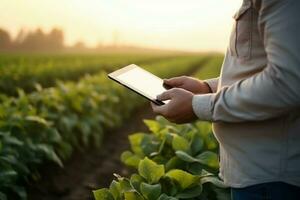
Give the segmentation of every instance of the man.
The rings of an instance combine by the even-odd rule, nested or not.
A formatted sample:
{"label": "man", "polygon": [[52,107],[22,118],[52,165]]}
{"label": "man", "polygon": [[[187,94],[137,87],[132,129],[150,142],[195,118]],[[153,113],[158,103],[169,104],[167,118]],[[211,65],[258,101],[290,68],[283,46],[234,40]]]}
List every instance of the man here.
{"label": "man", "polygon": [[187,77],[178,77],[165,80],[165,83],[175,87],[158,96],[158,100],[171,100],[168,104],[161,106],[152,105],[154,112],[163,115],[172,122],[181,123],[190,122],[196,119],[213,122],[213,131],[220,144],[220,176],[228,186],[232,186],[232,196],[234,200],[245,200],[278,199],[283,200],[300,199],[300,0],[244,0],[243,4],[234,16],[235,22],[230,41],[219,78],[202,81]]}

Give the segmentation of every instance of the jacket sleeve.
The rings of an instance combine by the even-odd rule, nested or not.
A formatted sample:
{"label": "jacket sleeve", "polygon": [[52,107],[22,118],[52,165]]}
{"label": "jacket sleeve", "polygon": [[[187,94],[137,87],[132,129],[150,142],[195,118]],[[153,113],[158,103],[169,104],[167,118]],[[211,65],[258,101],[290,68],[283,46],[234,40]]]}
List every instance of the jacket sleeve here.
{"label": "jacket sleeve", "polygon": [[253,121],[258,121],[265,120],[277,117],[295,109],[300,109],[300,16],[299,12],[300,8],[300,0],[261,0],[259,12],[259,30],[264,42],[265,50],[267,54],[268,63],[264,70],[249,78],[237,82],[230,86],[220,89],[217,93],[201,95],[195,95],[193,98],[193,108],[195,113],[201,120],[212,121],[234,122]]}
{"label": "jacket sleeve", "polygon": [[218,85],[219,77],[217,78],[213,78],[204,80],[205,84],[206,82],[210,88],[213,94],[214,93],[218,90],[217,89]]}

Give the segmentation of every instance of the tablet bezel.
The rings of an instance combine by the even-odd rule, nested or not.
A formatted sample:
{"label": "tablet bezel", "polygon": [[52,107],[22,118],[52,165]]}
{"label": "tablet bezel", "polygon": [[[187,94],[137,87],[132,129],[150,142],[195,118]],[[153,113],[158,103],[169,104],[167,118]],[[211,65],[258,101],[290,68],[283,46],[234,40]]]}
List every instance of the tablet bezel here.
{"label": "tablet bezel", "polygon": [[157,105],[162,105],[166,104],[162,101],[155,99],[153,99],[146,94],[144,92],[137,89],[129,85],[122,81],[123,80],[118,79],[118,76],[127,72],[135,68],[138,68],[149,74],[150,74],[154,77],[162,81],[163,83],[162,79],[161,79],[153,74],[134,64],[131,64],[108,74],[108,77],[113,80],[127,88],[136,93],[140,95],[149,100]]}

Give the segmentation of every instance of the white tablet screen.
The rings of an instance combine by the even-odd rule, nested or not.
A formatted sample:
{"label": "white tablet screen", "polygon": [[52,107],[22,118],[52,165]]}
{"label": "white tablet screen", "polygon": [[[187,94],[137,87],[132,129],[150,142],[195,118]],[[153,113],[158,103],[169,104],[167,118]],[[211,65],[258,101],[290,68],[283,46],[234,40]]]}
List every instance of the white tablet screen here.
{"label": "white tablet screen", "polygon": [[[115,76],[113,77],[116,79],[127,86],[136,91],[153,100],[157,99],[156,96],[162,93],[167,90],[163,87],[163,80],[154,75],[147,71],[137,66]],[[169,101],[164,101],[165,104]]]}

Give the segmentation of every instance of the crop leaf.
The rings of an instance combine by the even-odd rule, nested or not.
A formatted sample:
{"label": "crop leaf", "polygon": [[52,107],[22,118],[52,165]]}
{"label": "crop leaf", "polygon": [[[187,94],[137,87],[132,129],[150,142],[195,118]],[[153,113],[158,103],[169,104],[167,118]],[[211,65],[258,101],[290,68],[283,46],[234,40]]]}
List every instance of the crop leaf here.
{"label": "crop leaf", "polygon": [[195,157],[190,156],[190,155],[185,152],[181,151],[176,151],[176,155],[181,159],[185,161],[190,163],[197,162],[202,164],[206,166],[214,169],[218,169],[219,165],[218,161],[218,157],[216,153],[210,151],[206,151],[200,154]]}
{"label": "crop leaf", "polygon": [[161,186],[158,182],[158,184],[150,185],[152,184],[142,183],[141,182],[141,186],[140,188],[142,189],[140,189],[143,196],[148,200],[158,200],[156,199],[160,196],[162,187]]}
{"label": "crop leaf", "polygon": [[228,188],[227,184],[226,186],[224,182],[217,177],[215,176],[207,176],[202,178],[201,179],[201,184],[210,183],[211,183],[215,186],[221,188]]}
{"label": "crop leaf", "polygon": [[183,191],[176,195],[177,198],[180,199],[189,199],[194,198],[198,196],[200,196],[200,193],[201,195],[203,189],[201,184],[196,185],[195,187],[189,188]]}
{"label": "crop leaf", "polygon": [[196,160],[197,159],[199,163],[206,165],[209,167],[216,169],[220,168],[219,167],[218,159],[218,155],[215,153],[210,151],[206,151],[196,156]]}
{"label": "crop leaf", "polygon": [[183,190],[187,188],[197,184],[199,181],[200,177],[196,176],[193,175],[185,171],[178,169],[174,169],[168,172],[167,172],[165,176],[170,178],[176,182],[180,187]]}
{"label": "crop leaf", "polygon": [[132,191],[128,192],[125,192],[124,196],[125,198],[125,200],[144,200],[144,198],[136,192]]}
{"label": "crop leaf", "polygon": [[132,174],[134,175],[131,175],[130,179],[130,183],[133,188],[139,192],[140,192],[140,186],[141,184],[144,180],[144,178],[137,174]]}
{"label": "crop leaf", "polygon": [[190,146],[188,140],[187,140],[183,137],[180,136],[176,134],[174,134],[173,137],[172,146],[175,151],[182,150],[180,151],[188,152],[190,148]]}
{"label": "crop leaf", "polygon": [[114,200],[114,197],[113,196],[108,189],[104,188],[103,189],[95,190],[94,189],[93,193],[95,200]]}
{"label": "crop leaf", "polygon": [[159,195],[161,196],[157,199],[160,200],[179,200],[177,198],[169,196],[165,194],[161,194],[163,195]]}
{"label": "crop leaf", "polygon": [[158,121],[154,120],[148,120],[147,119],[143,120],[144,122],[152,133],[158,133],[161,128],[160,123]]}
{"label": "crop leaf", "polygon": [[114,180],[113,180],[111,184],[110,185],[109,190],[112,195],[113,195],[114,199],[115,200],[120,200],[121,198],[121,188],[120,183]]}
{"label": "crop leaf", "polygon": [[138,169],[139,174],[144,178],[151,184],[157,183],[160,179],[165,173],[164,167],[163,165],[159,165],[157,164],[153,161],[146,157],[144,159],[140,161]]}
{"label": "crop leaf", "polygon": [[138,168],[139,163],[141,159],[140,157],[135,154],[133,154],[133,153],[129,151],[126,151],[122,153],[121,156],[121,161],[128,166],[129,166],[133,167]]}

